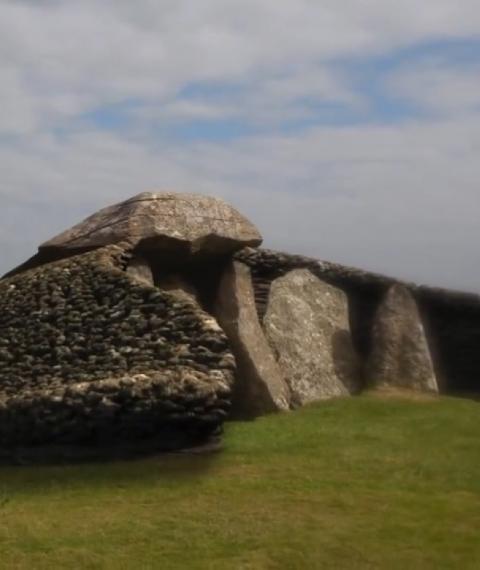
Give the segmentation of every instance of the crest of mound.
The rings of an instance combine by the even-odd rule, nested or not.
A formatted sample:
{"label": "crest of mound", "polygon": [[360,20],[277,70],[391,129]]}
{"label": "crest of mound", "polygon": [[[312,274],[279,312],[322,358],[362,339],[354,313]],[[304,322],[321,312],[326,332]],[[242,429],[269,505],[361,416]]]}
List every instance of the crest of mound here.
{"label": "crest of mound", "polygon": [[39,251],[60,251],[70,252],[100,247],[125,241],[134,247],[141,243],[156,249],[168,249],[179,245],[190,253],[225,254],[233,252],[247,246],[260,246],[262,237],[254,225],[235,209],[220,199],[203,195],[167,192],[146,192],[136,195],[128,200],[103,209],[90,216],[83,221],[41,245]]}

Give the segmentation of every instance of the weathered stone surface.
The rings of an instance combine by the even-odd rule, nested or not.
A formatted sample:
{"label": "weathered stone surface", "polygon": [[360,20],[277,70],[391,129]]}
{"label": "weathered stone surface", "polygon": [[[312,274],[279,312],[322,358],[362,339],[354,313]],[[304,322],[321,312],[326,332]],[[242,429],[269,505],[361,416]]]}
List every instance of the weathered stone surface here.
{"label": "weathered stone surface", "polygon": [[266,339],[258,319],[250,272],[247,266],[239,262],[231,262],[226,269],[220,284],[214,311],[218,321],[227,335],[235,355],[237,366],[237,379],[233,399],[234,408],[239,414],[254,415],[289,408],[289,390]]}
{"label": "weathered stone surface", "polygon": [[[32,446],[46,444],[106,444],[155,437],[160,449],[174,449],[178,446],[201,442],[203,438],[212,434],[224,421],[229,409],[230,386],[220,371],[211,374],[183,367],[179,367],[142,374],[132,374],[121,377],[61,385],[57,383],[45,388],[33,388],[0,400],[0,451],[17,446]],[[163,436],[164,441],[157,440]]]}
{"label": "weathered stone surface", "polygon": [[241,214],[222,200],[198,194],[157,193],[145,192],[123,202],[103,209],[89,217],[77,225],[41,245],[38,251],[53,250],[79,250],[98,247],[127,241],[133,246],[144,240],[149,240],[156,249],[168,249],[182,243],[191,253],[228,253],[246,246],[259,246],[262,239],[257,229]]}
{"label": "weathered stone surface", "polygon": [[150,286],[154,286],[154,280],[152,272],[150,265],[146,259],[140,256],[133,256],[128,265],[126,271],[129,276],[134,279],[146,285]]}
{"label": "weathered stone surface", "polygon": [[[428,323],[428,334],[440,391],[465,395],[480,394],[480,294],[416,285],[412,283],[403,283],[416,299],[421,314]],[[350,327],[355,348],[363,361],[367,360],[371,350],[373,324],[376,312],[388,289],[399,281],[390,277],[312,258],[259,248],[246,248],[235,254],[236,259],[248,265],[251,269],[260,321],[265,314],[270,284],[276,279],[295,269],[305,268],[324,281],[344,291],[348,295]]]}
{"label": "weathered stone surface", "polygon": [[293,403],[300,405],[317,400],[346,395],[358,389],[358,360],[352,345],[348,320],[348,301],[343,292],[321,281],[308,270],[298,269],[272,282],[264,323],[265,333],[277,357],[278,363],[290,388]]}
{"label": "weathered stone surface", "polygon": [[158,280],[157,287],[162,290],[171,292],[185,299],[191,300],[197,303],[199,298],[198,292],[193,285],[185,280],[181,275],[173,273],[165,276]]}
{"label": "weathered stone surface", "polygon": [[160,435],[165,449],[188,443],[190,438],[206,437],[218,429],[227,415],[235,365],[226,336],[212,317],[201,308],[194,298],[174,290],[163,291],[133,279],[124,269],[129,254],[114,245],[45,265],[0,281],[0,449],[7,449],[13,446],[134,440]]}
{"label": "weathered stone surface", "polygon": [[423,391],[438,391],[436,377],[424,329],[415,300],[407,288],[401,285],[395,285],[389,289],[385,298],[379,308],[374,321],[372,350],[367,369],[368,380],[371,385],[377,387],[397,387],[408,388]]}

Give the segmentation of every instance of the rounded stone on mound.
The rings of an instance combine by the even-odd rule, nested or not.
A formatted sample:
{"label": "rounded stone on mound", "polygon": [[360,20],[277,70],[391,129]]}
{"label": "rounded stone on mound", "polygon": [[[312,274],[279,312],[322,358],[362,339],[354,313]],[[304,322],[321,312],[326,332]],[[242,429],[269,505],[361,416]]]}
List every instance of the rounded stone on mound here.
{"label": "rounded stone on mound", "polygon": [[342,291],[322,281],[305,269],[297,269],[272,282],[264,323],[265,333],[277,357],[278,363],[291,390],[292,403],[299,405],[318,400],[350,394],[358,389],[359,379],[359,371],[358,360],[354,350],[349,328],[347,296]]}
{"label": "rounded stone on mound", "polygon": [[439,392],[433,364],[427,340],[416,302],[409,290],[402,285],[396,284],[389,289],[377,312],[374,323],[372,338],[372,348],[368,364],[368,380],[373,387],[384,387],[407,388],[422,391]]}
{"label": "rounded stone on mound", "polygon": [[230,253],[246,246],[259,246],[263,240],[255,226],[236,210],[220,199],[198,194],[164,193],[144,192],[126,201],[103,209],[78,224],[41,245],[39,251],[48,251],[63,250],[67,253],[73,250],[84,250],[127,241],[132,247],[141,242],[146,242],[156,249],[164,249],[181,244],[191,253],[202,252],[216,254]]}

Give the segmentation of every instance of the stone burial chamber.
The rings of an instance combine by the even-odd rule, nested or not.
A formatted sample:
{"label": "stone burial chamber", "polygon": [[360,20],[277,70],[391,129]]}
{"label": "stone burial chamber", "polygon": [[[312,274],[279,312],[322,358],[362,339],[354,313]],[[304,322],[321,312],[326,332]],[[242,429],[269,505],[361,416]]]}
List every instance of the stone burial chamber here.
{"label": "stone burial chamber", "polygon": [[479,387],[480,297],[402,284],[393,279],[313,259],[261,249],[262,236],[250,221],[222,200],[197,194],[143,193],[103,210],[41,245],[35,255],[0,280],[0,457],[16,457],[20,450],[39,450],[48,456],[49,450],[68,448],[70,454],[94,449],[102,457],[123,446],[149,450],[175,450],[200,445],[217,438],[226,419],[288,410],[318,400],[356,394],[366,387],[402,387],[418,391],[475,392]]}

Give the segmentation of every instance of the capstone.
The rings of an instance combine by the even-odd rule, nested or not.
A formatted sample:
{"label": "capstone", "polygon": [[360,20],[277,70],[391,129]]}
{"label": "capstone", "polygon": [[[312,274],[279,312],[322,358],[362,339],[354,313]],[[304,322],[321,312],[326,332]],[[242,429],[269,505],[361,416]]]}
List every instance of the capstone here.
{"label": "capstone", "polygon": [[197,194],[185,194],[164,192],[157,193],[145,192],[128,200],[101,210],[70,229],[49,240],[40,246],[39,252],[63,251],[66,255],[69,251],[90,249],[127,241],[132,248],[141,243],[147,248],[158,250],[175,250],[181,248],[189,254],[227,254],[247,246],[259,246],[262,241],[260,233],[243,215],[220,199]]}

